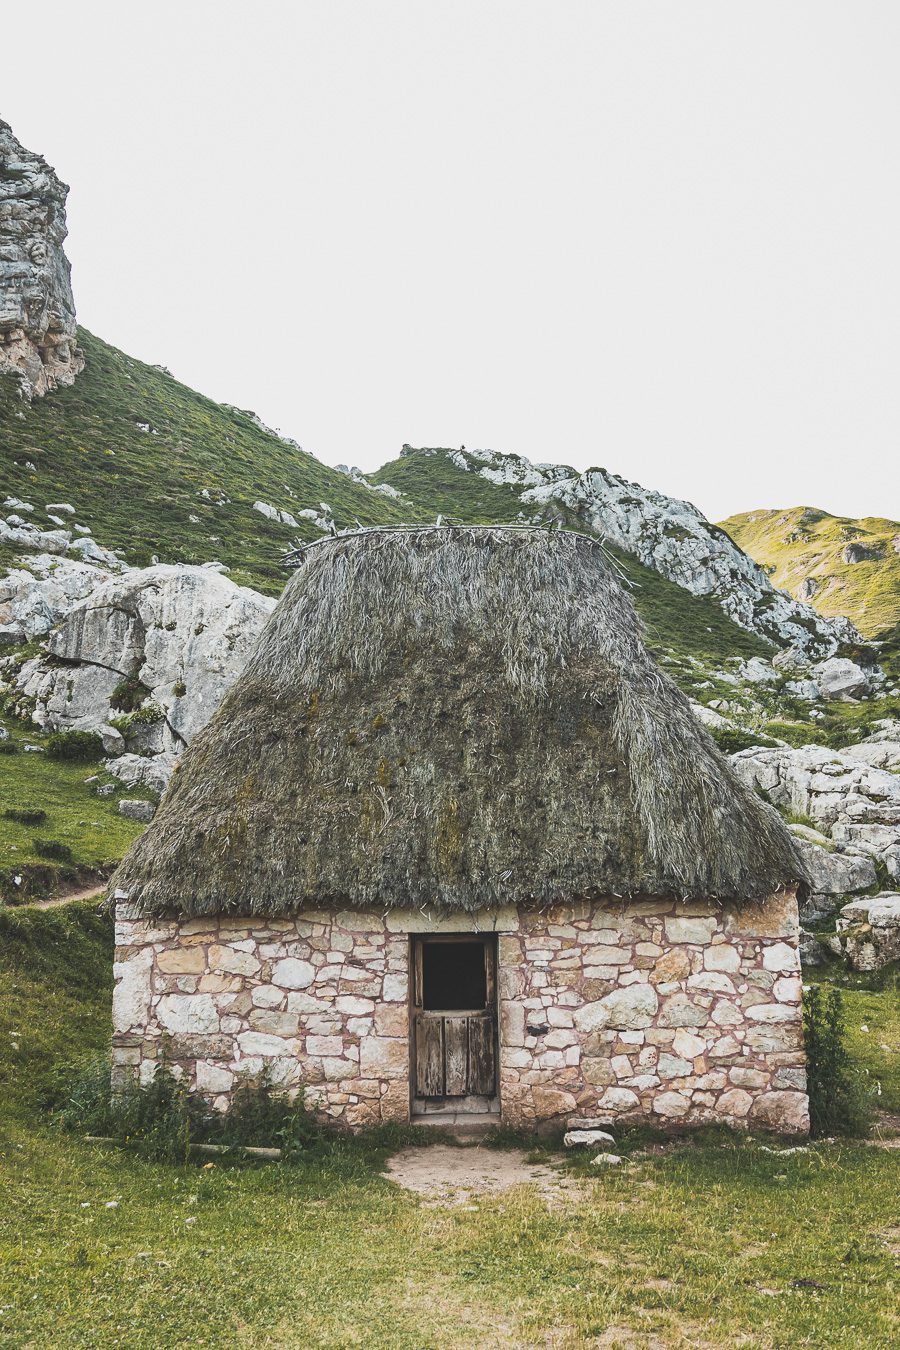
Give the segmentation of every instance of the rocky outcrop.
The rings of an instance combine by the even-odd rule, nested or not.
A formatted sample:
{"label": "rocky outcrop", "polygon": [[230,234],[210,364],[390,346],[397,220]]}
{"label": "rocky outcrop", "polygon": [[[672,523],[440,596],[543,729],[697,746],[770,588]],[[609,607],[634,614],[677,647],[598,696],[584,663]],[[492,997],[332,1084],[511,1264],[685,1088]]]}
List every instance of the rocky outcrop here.
{"label": "rocky outcrop", "polygon": [[[235,584],[212,568],[177,565],[159,565],[110,577],[97,572],[98,583],[87,598],[75,604],[49,638],[46,653],[26,662],[15,675],[16,688],[33,709],[32,716],[39,725],[57,729],[87,729],[102,733],[107,747],[171,757],[160,761],[160,773],[152,786],[158,789],[164,767],[166,780],[177,755],[210,717],[239,672],[276,601]],[[128,783],[148,780],[121,774]]]}
{"label": "rocky outcrop", "polygon": [[891,892],[858,900],[845,906],[838,918],[835,944],[856,970],[867,972],[877,970],[900,959],[900,893]]}
{"label": "rocky outcrop", "polygon": [[[863,824],[891,826],[900,834],[900,777],[866,762],[858,753],[870,743],[862,742],[851,751],[839,751],[816,745],[801,747],[751,748],[733,755],[732,764],[741,779],[751,788],[762,791],[775,805],[809,817],[825,833]],[[876,742],[878,757],[894,753],[894,742]]]}
{"label": "rocky outcrop", "polygon": [[896,886],[900,881],[900,774],[900,724],[886,720],[877,733],[847,750],[835,751],[812,745],[800,749],[755,747],[731,757],[739,778],[783,809],[809,817],[817,827],[792,826],[806,865],[810,889],[801,904],[800,917],[806,931],[800,942],[805,964],[817,964],[828,953],[845,956],[856,969],[871,970],[900,955],[890,955],[900,943],[896,928],[898,922]]}
{"label": "rocky outcrop", "polygon": [[84,563],[44,554],[27,559],[28,565],[11,569],[0,581],[0,644],[18,644],[48,635],[53,627],[62,621],[78,602],[87,598],[102,584],[111,579],[112,572]]}
{"label": "rocky outcrop", "polygon": [[75,309],[70,280],[70,266],[62,247],[67,233],[65,207],[68,188],[40,155],[30,152],[19,143],[8,124],[0,120],[0,372],[11,371],[20,377],[20,389],[25,396],[42,395],[60,385],[71,384],[85,363],[76,341]]}
{"label": "rocky outcrop", "polygon": [[781,646],[791,645],[811,657],[832,656],[842,642],[859,642],[859,633],[847,618],[826,618],[785,592],[774,589],[765,571],[743,552],[722,529],[710,523],[692,504],[644,488],[597,467],[580,473],[564,465],[533,463],[523,457],[484,450],[467,451],[430,451],[447,457],[456,467],[513,490],[521,500],[523,517],[533,520],[559,522],[586,529],[630,553],[646,565],[693,594],[712,597],[737,624]]}
{"label": "rocky outcrop", "polygon": [[852,565],[868,561],[878,561],[884,559],[885,553],[883,545],[873,545],[869,546],[862,544],[852,543],[846,545],[842,552],[841,556],[844,563]]}

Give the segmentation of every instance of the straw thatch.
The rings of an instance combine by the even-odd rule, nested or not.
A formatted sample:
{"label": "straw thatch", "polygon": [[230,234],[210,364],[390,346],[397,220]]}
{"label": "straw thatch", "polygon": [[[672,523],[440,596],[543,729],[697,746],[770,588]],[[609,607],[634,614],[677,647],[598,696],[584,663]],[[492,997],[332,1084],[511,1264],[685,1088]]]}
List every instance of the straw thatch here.
{"label": "straw thatch", "polygon": [[464,911],[510,903],[539,905],[576,897],[643,894],[756,899],[804,875],[792,840],[773,810],[742,786],[678,690],[649,658],[633,606],[593,539],[530,528],[412,528],[335,538],[307,547],[243,674],[185,756],[153,823],[122,864],[114,883],[146,912],[278,914],[309,906],[386,907],[431,905]]}

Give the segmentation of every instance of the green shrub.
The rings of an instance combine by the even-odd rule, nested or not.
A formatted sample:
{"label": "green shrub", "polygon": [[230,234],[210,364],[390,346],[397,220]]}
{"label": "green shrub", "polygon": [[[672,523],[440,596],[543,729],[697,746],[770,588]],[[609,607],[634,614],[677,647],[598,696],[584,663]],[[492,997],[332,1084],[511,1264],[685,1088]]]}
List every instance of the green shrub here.
{"label": "green shrub", "polygon": [[129,721],[130,726],[141,725],[152,725],[162,720],[164,714],[162,709],[156,703],[150,702],[145,704],[131,714]]}
{"label": "green shrub", "polygon": [[711,727],[710,733],[718,746],[725,754],[734,754],[742,750],[757,746],[772,747],[775,743],[771,738],[757,733],[749,732],[739,728],[727,728]]}
{"label": "green shrub", "polygon": [[823,997],[821,988],[814,985],[805,990],[803,1012],[810,1109],[811,1135],[816,1138],[835,1135],[861,1136],[867,1134],[871,1123],[871,1098],[846,1048],[843,1000],[840,990],[833,988]]}
{"label": "green shrub", "polygon": [[47,754],[53,759],[88,762],[93,762],[102,757],[104,752],[102,740],[96,733],[82,730],[70,730],[51,734],[46,743]]}
{"label": "green shrub", "polygon": [[11,740],[0,741],[0,754],[9,755],[17,753],[18,748],[15,742]]}
{"label": "green shrub", "polygon": [[792,747],[797,748],[813,743],[821,739],[821,734],[818,729],[811,725],[774,720],[766,723],[766,732],[773,737],[784,741]]}
{"label": "green shrub", "polygon": [[130,1086],[113,1092],[109,1061],[94,1061],[73,1075],[67,1085],[63,1079],[64,1100],[55,1114],[66,1128],[85,1133],[112,1136],[124,1142],[135,1142],[145,1156],[157,1160],[183,1162],[187,1160],[191,1143],[203,1133],[204,1118],[209,1110],[181,1085],[164,1054],[159,1063],[155,1075],[148,1084]]}
{"label": "green shrub", "polygon": [[4,812],[4,818],[25,825],[37,825],[47,820],[47,813],[43,809],[35,808],[7,808]]}
{"label": "green shrub", "polygon": [[71,848],[67,845],[55,840],[35,839],[33,846],[34,850],[39,856],[60,862],[69,863],[73,862],[73,854]]}
{"label": "green shrub", "polygon": [[172,692],[175,697],[183,697],[187,691],[187,687],[185,681],[178,679],[173,685]]}
{"label": "green shrub", "polygon": [[275,1089],[265,1072],[259,1078],[242,1082],[235,1090],[229,1110],[213,1121],[213,1129],[209,1137],[216,1142],[238,1146],[262,1146],[281,1147],[284,1159],[297,1156],[320,1142],[323,1137],[323,1129],[305,1108],[300,1095],[292,1103],[283,1092]]}
{"label": "green shrub", "polygon": [[129,731],[136,727],[152,725],[161,720],[164,715],[163,710],[156,704],[151,702],[142,706],[133,712],[110,718],[110,724],[123,735],[127,737]]}
{"label": "green shrub", "polygon": [[62,1068],[45,1100],[63,1127],[71,1131],[112,1137],[136,1147],[141,1153],[156,1160],[186,1161],[193,1143],[213,1143],[231,1147],[278,1147],[286,1161],[308,1153],[326,1140],[326,1131],[305,1108],[301,1096],[293,1101],[273,1087],[266,1074],[238,1085],[228,1111],[216,1113],[200,1095],[191,1092],[178,1080],[165,1052],[149,1084],[133,1084],[113,1091],[109,1059],[95,1060],[75,1070]]}
{"label": "green shrub", "polygon": [[133,712],[140,708],[149,695],[149,689],[135,676],[128,676],[119,681],[114,688],[110,697],[110,703],[113,708],[125,713]]}

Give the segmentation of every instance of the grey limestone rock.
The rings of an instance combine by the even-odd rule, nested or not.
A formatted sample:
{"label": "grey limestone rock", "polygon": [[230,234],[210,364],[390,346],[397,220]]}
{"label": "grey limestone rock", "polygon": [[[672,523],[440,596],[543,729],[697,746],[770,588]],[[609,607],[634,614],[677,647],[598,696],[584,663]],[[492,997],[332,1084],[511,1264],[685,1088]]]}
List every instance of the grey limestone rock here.
{"label": "grey limestone rock", "polygon": [[28,398],[71,383],[84,366],[83,354],[77,345],[75,310],[70,279],[70,266],[62,246],[67,233],[65,206],[68,188],[41,156],[23,148],[7,123],[0,121],[0,371],[12,371],[20,377],[20,391]]}

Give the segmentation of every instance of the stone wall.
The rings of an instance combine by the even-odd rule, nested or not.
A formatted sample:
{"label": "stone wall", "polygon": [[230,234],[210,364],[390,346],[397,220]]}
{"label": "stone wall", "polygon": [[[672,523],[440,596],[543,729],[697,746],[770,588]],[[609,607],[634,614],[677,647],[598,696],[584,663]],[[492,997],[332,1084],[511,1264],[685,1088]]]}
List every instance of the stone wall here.
{"label": "stone wall", "polygon": [[803,1133],[808,1125],[801,1018],[796,899],[789,893],[737,910],[661,901],[572,905],[539,914],[510,910],[430,921],[417,912],[308,914],[276,921],[218,919],[148,923],[120,903],[117,924],[114,1061],[120,1081],[129,1075],[152,1076],[164,1043],[176,1067],[221,1110],[242,1075],[256,1075],[267,1065],[274,1081],[291,1090],[303,1085],[310,1105],[352,1127],[409,1117],[409,936],[411,932],[497,931],[501,1099],[503,1120],[518,1124],[561,1122],[571,1114],[698,1124],[716,1121]]}

